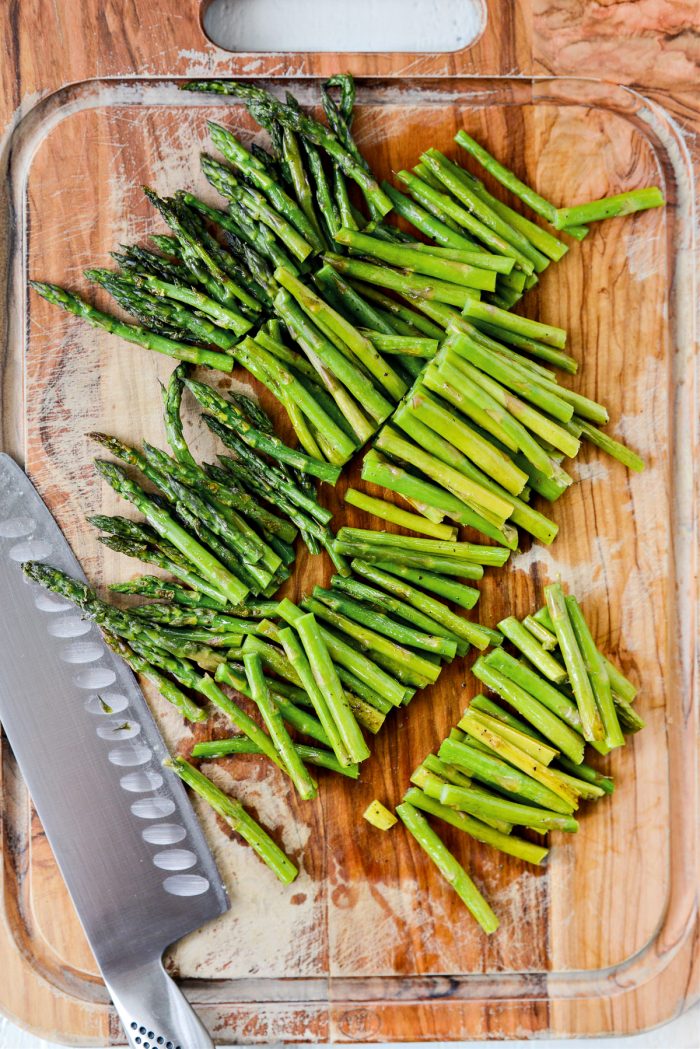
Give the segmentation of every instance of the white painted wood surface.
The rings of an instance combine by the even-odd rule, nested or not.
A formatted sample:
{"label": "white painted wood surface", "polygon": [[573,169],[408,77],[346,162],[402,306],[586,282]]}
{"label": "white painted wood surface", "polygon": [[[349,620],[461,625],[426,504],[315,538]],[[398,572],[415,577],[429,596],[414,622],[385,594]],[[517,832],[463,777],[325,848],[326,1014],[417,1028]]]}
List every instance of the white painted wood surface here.
{"label": "white painted wood surface", "polygon": [[[583,1049],[587,1046],[591,1049],[700,1049],[700,1003],[679,1018],[656,1030],[632,1037],[603,1039],[593,1042],[587,1039],[508,1042],[507,1049]],[[0,1016],[0,1049],[65,1049],[55,1044],[37,1039],[20,1030]],[[494,1043],[478,1042],[463,1043],[443,1043],[434,1049],[482,1049]],[[425,1049],[424,1044],[413,1044],[402,1045],[378,1045],[373,1049]]]}

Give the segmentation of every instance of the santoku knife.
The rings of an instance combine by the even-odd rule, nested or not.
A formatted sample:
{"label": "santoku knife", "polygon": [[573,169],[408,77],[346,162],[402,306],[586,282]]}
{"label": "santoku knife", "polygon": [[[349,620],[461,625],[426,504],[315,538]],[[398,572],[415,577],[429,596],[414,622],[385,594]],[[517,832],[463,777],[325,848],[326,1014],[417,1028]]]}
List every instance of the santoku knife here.
{"label": "santoku knife", "polygon": [[7,455],[0,455],[0,721],[18,762],[110,994],[133,1049],[214,1049],[210,1036],[162,965],[162,952],[171,943],[224,912],[229,906],[225,889],[180,779],[161,767],[167,750],[132,672],[104,643],[97,627],[83,619],[72,605],[26,580],[20,566],[27,560],[42,560],[81,580],[86,578],[55,521],[22,470]]}

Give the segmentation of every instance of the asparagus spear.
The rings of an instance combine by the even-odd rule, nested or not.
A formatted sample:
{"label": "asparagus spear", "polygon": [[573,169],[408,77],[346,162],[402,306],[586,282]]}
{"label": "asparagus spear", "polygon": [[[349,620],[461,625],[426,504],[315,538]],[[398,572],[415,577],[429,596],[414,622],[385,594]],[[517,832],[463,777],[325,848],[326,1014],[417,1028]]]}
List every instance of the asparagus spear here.
{"label": "asparagus spear", "polygon": [[317,586],[313,590],[313,596],[332,609],[404,645],[443,656],[451,660],[456,654],[456,645],[454,641],[434,635],[421,633],[396,623],[384,614],[375,612],[359,602],[330,590]]}
{"label": "asparagus spear", "polygon": [[236,358],[257,378],[271,389],[289,411],[292,403],[296,404],[313,425],[318,432],[322,433],[333,457],[331,461],[342,464],[353,454],[356,444],[319,403],[319,399],[309,392],[297,376],[251,339],[245,339],[235,347]]}
{"label": "asparagus spear", "polygon": [[164,424],[168,443],[176,459],[186,466],[196,467],[196,463],[189,449],[184,436],[181,415],[181,403],[184,379],[188,377],[188,369],[184,363],[176,367],[169,380],[167,386],[161,386],[164,410]]}
{"label": "asparagus spear", "polygon": [[251,321],[242,314],[191,288],[166,282],[154,276],[135,274],[118,274],[108,269],[90,269],[85,271],[86,278],[105,288],[123,308],[130,312],[149,327],[169,329],[202,343],[211,343],[225,351],[229,350],[238,337],[250,329]]}
{"label": "asparagus spear", "polygon": [[318,685],[308,660],[294,631],[287,626],[279,630],[279,639],[290,662],[307,693],[327,736],[338,764],[343,768],[353,765],[338,723],[344,720],[344,710],[334,707],[336,694],[326,694]]}
{"label": "asparagus spear", "polygon": [[205,365],[224,372],[231,372],[234,363],[232,358],[228,355],[179,342],[162,336],[138,326],[126,324],[116,318],[97,309],[78,296],[55,285],[43,282],[29,281],[30,286],[48,301],[84,319],[94,327],[102,328],[144,348],[193,364]]}
{"label": "asparagus spear", "polygon": [[501,216],[460,176],[457,166],[452,164],[437,149],[431,149],[421,155],[421,161],[445,188],[472,214],[516,249],[520,256],[530,260],[534,264],[536,272],[542,272],[549,264],[549,260],[534,247],[527,237]]}
{"label": "asparagus spear", "polygon": [[390,613],[417,627],[424,633],[442,637],[455,643],[457,655],[464,655],[468,650],[468,644],[456,634],[415,607],[383,591],[354,579],[348,579],[335,574],[331,581],[333,589],[345,593],[382,613]]}
{"label": "asparagus spear", "polygon": [[464,832],[479,842],[490,845],[502,852],[535,864],[541,864],[548,853],[547,849],[529,842],[493,829],[480,820],[473,818],[464,812],[443,804],[429,796],[422,790],[412,786],[406,793],[404,801],[425,812],[438,818]]}
{"label": "asparagus spear", "polygon": [[408,245],[390,243],[372,236],[351,229],[343,228],[336,235],[336,242],[349,247],[359,254],[367,255],[407,271],[426,275],[440,280],[470,288],[494,291],[496,286],[496,277],[494,272],[479,266],[479,254],[474,255],[468,264],[417,250]]}
{"label": "asparagus spear", "polygon": [[[298,732],[325,746],[329,746],[329,741],[318,719],[307,711],[301,708],[287,696],[282,693],[286,691],[286,683],[275,680],[270,682],[272,699],[287,723]],[[222,662],[216,670],[216,681],[227,685],[241,694],[250,698],[250,692],[242,665]],[[275,762],[280,763],[273,744],[272,749]],[[267,751],[262,752],[269,756]]]}
{"label": "asparagus spear", "polygon": [[355,622],[346,616],[334,611],[319,600],[306,598],[300,603],[304,610],[329,623],[334,627],[357,642],[359,649],[370,653],[373,659],[388,670],[400,681],[410,686],[423,687],[436,680],[440,672],[439,666],[401,646],[374,631]]}
{"label": "asparagus spear", "polygon": [[72,579],[64,573],[37,562],[29,562],[23,568],[29,578],[68,598],[110,633],[125,637],[132,649],[158,669],[167,671],[181,684],[202,694],[230,718],[233,724],[261,748],[271,760],[278,764],[276,751],[269,738],[244,711],[224,695],[209,675],[200,673],[186,660],[170,655],[164,650],[149,642],[155,635],[136,620],[132,622],[116,608],[99,600],[89,587]]}
{"label": "asparagus spear", "polygon": [[[530,206],[535,213],[554,223],[557,210],[555,206],[538,194],[492,157],[485,149],[463,130],[459,130],[455,137],[455,141],[481,163],[485,170],[489,172],[496,180]],[[588,231],[585,226],[569,226],[565,231],[578,240],[582,240],[586,235]]]}
{"label": "asparagus spear", "polygon": [[319,251],[323,251],[323,243],[318,237],[316,229],[305,213],[268,172],[263,163],[252,154],[247,151],[231,132],[213,121],[209,121],[208,126],[214,143],[228,161],[242,173],[255,187],[266,195],[272,205],[287,221],[293,225],[305,240]]}
{"label": "asparagus spear", "polygon": [[234,430],[249,446],[297,469],[311,474],[335,485],[341,472],[339,468],[314,459],[303,452],[290,448],[278,437],[264,433],[249,424],[244,415],[232,402],[228,401],[209,386],[191,379],[186,379],[185,384],[203,408],[226,426]]}
{"label": "asparagus spear", "polygon": [[449,763],[458,765],[474,778],[511,796],[516,796],[552,812],[570,817],[574,806],[562,798],[548,787],[535,780],[530,776],[489,752],[483,752],[462,742],[452,739],[445,739],[439,748],[438,756]]}
{"label": "asparagus spear", "polygon": [[[393,290],[406,293],[413,297],[421,297],[443,303],[450,304],[463,308],[468,302],[472,302],[474,294],[471,288],[430,277],[424,276],[341,256],[333,253],[325,253],[322,260],[342,275]],[[482,281],[488,284],[493,283],[493,274],[489,273]]]}
{"label": "asparagus spear", "polygon": [[165,555],[143,543],[139,543],[113,535],[98,536],[98,541],[115,551],[160,568],[186,583],[195,591],[200,593],[209,600],[213,600],[219,607],[226,607],[229,603],[229,599],[223,591],[182,564],[170,559]]}
{"label": "asparagus spear", "polygon": [[391,551],[369,542],[354,542],[336,539],[333,545],[334,550],[344,557],[361,558],[372,564],[393,564],[415,568],[431,570],[436,573],[470,579],[481,578],[480,567],[460,559],[439,555],[432,555],[415,551],[398,549]]}
{"label": "asparagus spear", "polygon": [[596,646],[579,604],[573,594],[565,597],[566,607],[573,630],[581,652],[605,731],[605,742],[611,748],[624,745],[625,741],[621,730],[612,696],[610,680],[604,661]]}
{"label": "asparagus spear", "polygon": [[260,657],[256,652],[246,651],[244,646],[243,661],[252,697],[260,712],[284,766],[302,800],[309,800],[317,795],[317,784],[309,774],[284,725],[282,716],[272,701],[262,669]]}
{"label": "asparagus spear", "polygon": [[543,785],[568,805],[572,812],[578,805],[579,795],[553,771],[499,733],[484,725],[478,718],[467,711],[458,726],[473,739],[478,741],[505,760],[510,765],[521,770],[537,782]]}
{"label": "asparagus spear", "polygon": [[567,208],[556,209],[553,221],[555,228],[569,232],[571,227],[612,217],[627,215],[639,211],[662,206],[666,203],[662,192],[659,187],[654,186],[630,191]]}
{"label": "asparagus spear", "polygon": [[[242,514],[254,522],[266,533],[276,535],[288,542],[292,542],[296,536],[296,529],[290,524],[261,507],[251,495],[233,484],[231,479],[227,478],[225,484],[209,477],[207,473],[195,463],[191,465],[176,461],[166,456],[162,451],[144,442],[144,450],[147,460],[162,471],[166,471],[182,483],[199,491],[217,506]],[[238,525],[244,530],[246,526],[242,523]]]}
{"label": "asparagus spear", "polygon": [[[236,736],[229,738],[196,743],[192,750],[192,757],[204,760],[213,760],[239,754],[260,754],[260,750],[249,740],[244,736]],[[360,767],[356,764],[342,765],[331,751],[318,747],[305,744],[295,743],[295,747],[301,759],[308,763],[340,774],[352,779],[358,779]]]}
{"label": "asparagus spear", "polygon": [[487,935],[495,932],[499,925],[498,919],[467,873],[447,848],[419,811],[406,801],[396,807],[396,812],[406,827],[421,847],[437,866],[443,876],[458,894]]}
{"label": "asparagus spear", "polygon": [[442,218],[446,216],[497,255],[513,258],[517,267],[528,275],[534,273],[534,264],[503,238],[465,208],[459,204],[449,195],[430,185],[423,179],[407,171],[403,170],[398,172],[398,178],[402,181],[416,201]]}
{"label": "asparagus spear", "polygon": [[573,817],[518,803],[496,795],[487,795],[473,788],[446,784],[442,787],[439,801],[443,804],[480,819],[488,818],[506,820],[512,824],[527,827],[543,833],[553,829],[573,833],[578,830],[578,823]]}
{"label": "asparagus spear", "polygon": [[572,626],[562,589],[558,582],[545,587],[547,606],[568,674],[569,679],[581,716],[584,738],[590,741],[605,740],[605,729],[602,722],[584,660]]}
{"label": "asparagus spear", "polygon": [[365,542],[392,550],[396,548],[439,555],[443,555],[481,565],[491,565],[502,566],[510,556],[510,551],[506,548],[493,547],[470,543],[400,535],[392,533],[347,527],[342,527],[338,533],[338,539],[350,542]]}
{"label": "asparagus spear", "polygon": [[556,684],[560,684],[566,680],[567,676],[566,670],[528,631],[515,617],[511,616],[501,620],[498,624],[498,628],[504,635],[546,678]]}
{"label": "asparagus spear", "polygon": [[437,539],[452,540],[456,537],[457,531],[456,527],[440,524],[436,524],[418,515],[410,513],[386,501],[372,497],[350,487],[346,492],[343,500],[348,504],[354,506],[379,518],[415,532],[419,532]]}
{"label": "asparagus spear", "polygon": [[228,606],[225,599],[219,601],[195,590],[182,587],[170,581],[155,576],[143,575],[125,582],[109,584],[109,589],[115,592],[175,601],[180,606],[216,610],[223,610]]}
{"label": "asparagus spear", "polygon": [[336,310],[327,304],[323,298],[317,295],[290,272],[280,267],[275,272],[276,279],[296,300],[309,317],[327,332],[340,338],[360,363],[378,382],[394,400],[399,399],[406,390],[405,384],[390,366],[376,350],[369,339],[360,332]]}
{"label": "asparagus spear", "polygon": [[178,775],[190,788],[207,802],[222,819],[249,844],[263,861],[283,884],[290,884],[298,876],[298,871],[292,862],[254,819],[250,815],[239,801],[225,794],[206,777],[183,758],[172,758],[165,761],[164,765]]}
{"label": "asparagus spear", "polygon": [[476,588],[457,582],[452,579],[421,569],[415,569],[389,561],[376,561],[376,566],[410,582],[423,589],[439,595],[447,600],[459,605],[466,610],[472,609],[479,600],[479,592]]}
{"label": "asparagus spear", "polygon": [[124,641],[104,631],[105,639],[110,648],[120,655],[135,673],[144,677],[152,683],[166,700],[182,713],[183,717],[189,721],[201,723],[208,720],[207,713],[199,707],[180,689],[154,666],[141,656]]}
{"label": "asparagus spear", "polygon": [[469,643],[481,648],[488,647],[490,637],[477,625],[452,612],[446,605],[399,579],[393,574],[355,558],[351,565],[353,571],[432,618]]}
{"label": "asparagus spear", "polygon": [[488,304],[469,300],[464,304],[463,311],[465,316],[474,320],[484,321],[497,328],[539,340],[562,351],[566,344],[566,332],[562,329],[517,315]]}
{"label": "asparagus spear", "polygon": [[[486,658],[477,660],[472,669],[476,677],[499,695],[558,749],[578,765],[584,758],[584,744],[571,722],[573,718],[570,714],[565,721],[559,714],[569,711],[569,702],[562,696],[560,702],[543,704],[542,698],[557,692],[549,686],[544,689],[538,688],[537,696],[497,668],[504,666],[512,668],[511,673],[522,681],[532,681],[526,674],[517,674],[513,667],[515,661],[505,653],[497,655],[490,653]],[[551,706],[557,707],[556,714]]]}
{"label": "asparagus spear", "polygon": [[248,588],[244,586],[199,543],[188,534],[174,519],[169,513],[156,505],[136,483],[132,481],[120,467],[115,464],[102,460],[95,460],[95,466],[99,473],[115,491],[134,504],[144,515],[151,526],[161,535],[167,539],[186,557],[205,579],[227,596],[230,602],[235,605],[241,602],[248,592]]}

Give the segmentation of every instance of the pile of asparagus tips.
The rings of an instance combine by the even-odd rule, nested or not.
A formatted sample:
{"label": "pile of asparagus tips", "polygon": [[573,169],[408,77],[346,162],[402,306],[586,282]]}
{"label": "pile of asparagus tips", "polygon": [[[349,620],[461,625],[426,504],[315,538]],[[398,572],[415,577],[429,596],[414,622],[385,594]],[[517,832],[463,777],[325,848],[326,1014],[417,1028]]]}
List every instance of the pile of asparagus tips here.
{"label": "pile of asparagus tips", "polygon": [[512,833],[515,826],[543,835],[550,831],[577,832],[575,813],[581,800],[596,800],[613,792],[613,781],[584,761],[586,742],[601,755],[625,744],[625,734],[639,731],[645,724],[633,707],[637,688],[599,651],[577,600],[555,583],[545,588],[546,606],[521,621],[511,616],[497,624],[505,644],[478,658],[471,670],[494,697],[476,695],[436,753],[430,753],[412,773],[412,785],[395,812],[455,890],[487,934],[495,931],[500,922],[476,886],[425,818],[425,813],[465,832],[471,838],[530,863],[542,864],[549,849]]}
{"label": "pile of asparagus tips", "polygon": [[[270,152],[254,144],[247,149],[228,128],[210,122],[211,140],[225,162],[203,154],[200,165],[207,180],[226,202],[217,208],[186,189],[167,199],[145,189],[170,231],[152,239],[159,251],[132,244],[113,254],[120,270],[91,269],[85,275],[106,290],[138,323],[126,323],[54,284],[32,283],[43,297],[130,341],[184,361],[230,372],[237,362],[275,394],[286,411],[302,448],[310,456],[341,467],[403,403],[382,440],[391,445],[402,419],[425,438],[409,435],[426,467],[450,454],[459,465],[469,457],[468,498],[462,481],[447,508],[514,541],[513,525],[519,520],[544,542],[552,540],[555,526],[524,508],[530,487],[554,499],[571,480],[559,464],[562,457],[576,455],[581,437],[595,443],[636,470],[643,467],[640,459],[598,428],[609,420],[606,408],[559,385],[553,367],[574,374],[577,362],[565,352],[566,332],[510,312],[546,269],[566,253],[569,247],[556,235],[493,196],[480,179],[433,148],[424,153],[413,170],[397,173],[404,192],[375,178],[351,134],[355,83],[341,74],[324,83],[321,93],[327,125],[304,113],[290,93],[284,102],[253,83],[193,81],[185,89],[241,99],[270,138]],[[586,222],[662,205],[664,196],[654,186],[572,208],[557,209],[501,165],[463,130],[455,141],[494,178],[558,230],[580,239],[587,234]],[[455,420],[440,452],[429,432],[437,411]],[[432,369],[423,370],[446,337],[450,346]],[[404,222],[401,229],[384,218],[392,210]],[[413,411],[416,395],[421,397],[421,418]],[[498,481],[501,465],[511,484]],[[482,487],[499,486],[486,497]]]}

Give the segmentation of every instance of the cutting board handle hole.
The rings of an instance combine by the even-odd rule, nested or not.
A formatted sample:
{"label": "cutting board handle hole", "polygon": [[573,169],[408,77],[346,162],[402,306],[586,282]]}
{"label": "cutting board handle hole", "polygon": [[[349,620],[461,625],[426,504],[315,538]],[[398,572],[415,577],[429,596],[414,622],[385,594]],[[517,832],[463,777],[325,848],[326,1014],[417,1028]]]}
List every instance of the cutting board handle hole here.
{"label": "cutting board handle hole", "polygon": [[483,0],[380,0],[323,0],[319,3],[311,3],[307,0],[211,0],[204,6],[202,22],[205,35],[216,45],[228,51],[249,53],[370,52],[446,53],[464,50],[476,42],[485,28],[486,6]]}

